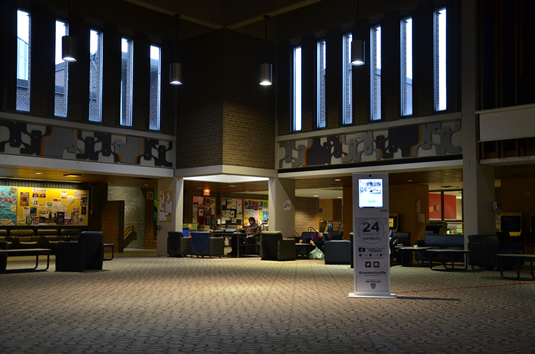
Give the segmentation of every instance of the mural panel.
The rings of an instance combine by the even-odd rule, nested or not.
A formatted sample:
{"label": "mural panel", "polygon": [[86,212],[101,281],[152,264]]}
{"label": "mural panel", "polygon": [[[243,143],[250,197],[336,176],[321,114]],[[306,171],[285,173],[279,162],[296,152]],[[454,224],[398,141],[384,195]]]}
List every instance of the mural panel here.
{"label": "mural panel", "polygon": [[31,124],[0,119],[0,153],[38,157],[58,158],[81,161],[90,161],[106,163],[116,163],[160,167],[172,167],[172,158],[174,150],[173,142],[157,139],[145,138],[101,132],[97,132],[60,127]]}
{"label": "mural panel", "polygon": [[450,122],[436,122],[428,124],[410,125],[390,128],[386,130],[379,130],[311,138],[280,142],[278,152],[278,169],[345,164],[374,161],[398,159],[406,159],[427,156],[438,156],[448,154],[461,154],[460,142],[461,136],[461,120]]}

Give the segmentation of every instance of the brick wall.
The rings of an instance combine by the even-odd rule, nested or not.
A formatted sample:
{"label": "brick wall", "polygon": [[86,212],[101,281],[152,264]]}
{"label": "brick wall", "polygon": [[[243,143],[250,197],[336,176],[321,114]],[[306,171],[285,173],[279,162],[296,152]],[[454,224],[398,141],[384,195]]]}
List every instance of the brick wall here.
{"label": "brick wall", "polygon": [[146,194],[143,193],[143,189],[134,187],[128,187],[110,186],[108,189],[108,201],[124,201],[124,226],[123,230],[132,225],[137,234],[137,240],[133,241],[128,245],[124,246],[128,248],[144,248],[145,242],[144,240],[146,236],[145,231],[145,204]]}
{"label": "brick wall", "polygon": [[[144,217],[145,227],[144,248],[149,249],[154,249],[157,247],[156,228],[156,209],[155,205],[154,200],[157,196],[154,189],[142,188],[142,192],[145,198],[144,209],[145,210]],[[152,198],[149,197],[152,195]]]}
{"label": "brick wall", "polygon": [[327,53],[326,64],[327,69],[326,78],[326,115],[326,127],[330,129],[337,128],[341,125],[342,90],[342,58],[342,36],[339,26],[328,30],[326,38]]}
{"label": "brick wall", "polygon": [[182,44],[184,68],[189,68],[184,71],[184,84],[188,86],[188,90],[181,91],[178,98],[178,110],[177,129],[178,133],[177,150],[177,167],[181,168],[207,166],[224,164],[260,168],[273,168],[274,154],[275,115],[274,106],[274,87],[262,87],[258,84],[259,66],[264,61],[265,45],[263,41],[224,29],[214,31],[187,41]]}
{"label": "brick wall", "polygon": [[319,198],[312,198],[296,197],[295,204],[295,231],[299,234],[305,231],[308,231],[308,227],[313,227],[318,231],[320,217],[319,208]]}
{"label": "brick wall", "polygon": [[30,69],[31,79],[30,111],[32,115],[40,117],[54,117],[54,103],[55,99],[54,94],[54,81],[55,37],[55,20],[49,13],[46,7],[32,2],[31,11],[31,23],[30,28],[31,44],[31,57],[32,57]]}

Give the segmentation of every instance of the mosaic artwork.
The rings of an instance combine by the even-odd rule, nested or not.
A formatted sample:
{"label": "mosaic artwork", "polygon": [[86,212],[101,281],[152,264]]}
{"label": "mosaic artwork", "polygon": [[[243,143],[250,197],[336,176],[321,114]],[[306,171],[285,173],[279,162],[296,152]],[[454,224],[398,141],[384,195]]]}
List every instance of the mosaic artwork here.
{"label": "mosaic artwork", "polygon": [[278,167],[282,169],[287,168],[355,163],[367,161],[374,161],[429,156],[438,156],[448,154],[461,154],[460,140],[461,136],[461,120],[451,122],[437,122],[428,124],[412,125],[390,128],[386,130],[370,131],[310,138],[279,142],[279,148],[278,152],[279,160]]}
{"label": "mosaic artwork", "polygon": [[41,157],[60,158],[73,160],[128,164],[159,167],[172,167],[173,142],[156,139],[145,138],[101,132],[85,131],[70,128],[47,126],[4,120],[0,120],[0,153]]}

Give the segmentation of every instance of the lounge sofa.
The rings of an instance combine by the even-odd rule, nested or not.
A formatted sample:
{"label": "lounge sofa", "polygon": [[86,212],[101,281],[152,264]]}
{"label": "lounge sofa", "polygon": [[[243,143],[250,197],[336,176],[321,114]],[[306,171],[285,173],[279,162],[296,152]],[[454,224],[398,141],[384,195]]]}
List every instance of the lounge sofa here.
{"label": "lounge sofa", "polygon": [[[425,234],[423,240],[419,240],[415,243],[420,247],[430,247],[436,249],[457,249],[461,250],[464,249],[464,235],[435,234]],[[417,252],[415,255],[416,260],[421,261],[430,261],[426,253],[427,252]],[[431,260],[442,262],[444,254],[438,254]],[[464,255],[460,254],[455,257],[455,261],[464,261]]]}

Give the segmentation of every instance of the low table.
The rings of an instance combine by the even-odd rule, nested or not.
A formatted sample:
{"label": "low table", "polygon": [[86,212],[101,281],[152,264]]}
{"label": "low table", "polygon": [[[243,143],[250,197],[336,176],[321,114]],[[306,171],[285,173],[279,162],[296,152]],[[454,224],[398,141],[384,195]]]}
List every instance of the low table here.
{"label": "low table", "polygon": [[[429,254],[429,263],[430,269],[438,271],[452,271],[456,269],[462,270],[466,270],[468,266],[468,258],[469,250],[449,249],[429,249],[425,252]],[[439,269],[433,268],[433,257],[431,257],[431,253],[441,254],[445,255],[442,261],[445,269]],[[455,256],[461,254],[462,254],[464,259],[464,268],[455,268]],[[451,256],[451,267],[447,267],[447,256]]]}
{"label": "low table", "polygon": [[311,251],[315,248],[309,243],[297,243],[295,244],[296,248],[296,257],[299,256],[301,256],[305,258],[308,258],[310,251]]}
{"label": "low table", "polygon": [[[36,249],[8,249],[6,250],[0,249],[0,254],[5,254],[7,257],[12,256],[31,256],[36,255],[36,264],[34,268],[11,269],[9,270],[4,269],[0,269],[0,273],[4,272],[7,273],[13,272],[36,271],[44,271],[48,270],[50,261],[50,256],[53,250],[49,249],[34,248]],[[47,255],[47,263],[45,269],[37,269],[39,261],[39,255]]]}
{"label": "low table", "polygon": [[[432,247],[398,247],[399,252],[400,256],[400,261],[402,266],[409,266],[413,264],[413,253],[422,252],[423,252],[431,248]],[[410,263],[406,263],[404,259],[404,253],[406,253],[402,251],[408,251],[411,255],[411,259]],[[423,265],[423,261],[422,259],[422,263]]]}
{"label": "low table", "polygon": [[106,248],[111,248],[111,258],[103,258],[103,260],[108,261],[113,260],[114,256],[114,248],[115,244],[103,244],[103,247]]}
{"label": "low table", "polygon": [[[497,254],[498,259],[499,257],[500,270],[502,278],[506,279],[517,280],[520,278],[520,261],[523,260],[529,260],[530,262],[531,276],[535,279],[533,264],[533,263],[535,259],[535,254]],[[511,258],[516,259],[516,264],[517,274],[516,278],[504,276],[503,271],[503,261],[502,263],[503,258]]]}

